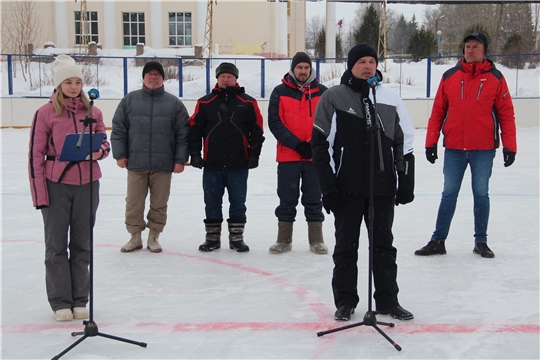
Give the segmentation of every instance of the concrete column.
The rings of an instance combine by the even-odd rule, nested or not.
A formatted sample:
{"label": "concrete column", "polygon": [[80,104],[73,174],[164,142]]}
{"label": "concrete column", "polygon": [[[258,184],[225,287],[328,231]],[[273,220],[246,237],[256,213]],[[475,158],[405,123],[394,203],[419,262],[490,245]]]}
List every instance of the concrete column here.
{"label": "concrete column", "polygon": [[162,48],[164,47],[163,42],[163,27],[166,25],[168,28],[168,13],[163,13],[162,2],[161,0],[151,0],[150,15],[150,23],[146,27],[146,31],[150,30],[151,34],[151,42],[152,43],[148,44],[148,33],[146,36],[146,45],[147,45],[155,49]]}
{"label": "concrete column", "polygon": [[103,25],[104,32],[102,36],[100,33],[101,43],[104,48],[123,48],[123,39],[121,36],[117,40],[117,28],[122,25],[122,19],[117,16],[115,6],[116,0],[105,0],[103,3],[103,12],[102,19],[99,19],[99,23]]}
{"label": "concrete column", "polygon": [[288,57],[288,48],[287,46],[288,42],[287,38],[288,32],[287,3],[286,2],[276,2],[276,41],[277,49],[276,47],[277,57]]}
{"label": "concrete column", "polygon": [[74,22],[73,14],[70,16],[68,16],[67,6],[67,2],[64,0],[56,0],[55,5],[55,25],[56,41],[55,43],[57,48],[73,48],[74,42],[71,45],[69,42],[68,20]]}
{"label": "concrete column", "polygon": [[[336,6],[335,2],[327,1],[326,4],[326,37],[325,56],[328,58],[335,58],[336,56],[336,13],[335,6]],[[330,60],[329,62],[335,62],[335,60]]]}

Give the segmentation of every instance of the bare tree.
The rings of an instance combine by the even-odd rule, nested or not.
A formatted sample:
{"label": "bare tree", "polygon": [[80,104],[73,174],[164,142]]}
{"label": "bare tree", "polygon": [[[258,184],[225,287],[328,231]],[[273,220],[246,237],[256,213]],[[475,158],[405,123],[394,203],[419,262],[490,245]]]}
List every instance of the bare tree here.
{"label": "bare tree", "polygon": [[307,21],[306,28],[306,42],[305,47],[313,56],[315,47],[319,33],[324,29],[325,25],[325,19],[321,15],[317,15],[312,17]]}
{"label": "bare tree", "polygon": [[[16,54],[27,54],[29,44],[36,44],[40,37],[41,27],[35,0],[17,0],[15,1],[2,1],[2,32],[1,36],[2,46],[2,52]],[[30,68],[30,58],[26,56],[17,57],[22,69],[22,74],[24,79],[32,90],[34,88]]]}

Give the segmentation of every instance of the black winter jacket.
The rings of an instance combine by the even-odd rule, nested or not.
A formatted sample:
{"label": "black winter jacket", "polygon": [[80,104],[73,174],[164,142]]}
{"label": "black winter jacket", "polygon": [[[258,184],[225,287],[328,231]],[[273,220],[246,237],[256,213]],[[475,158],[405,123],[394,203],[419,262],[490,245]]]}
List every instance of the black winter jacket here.
{"label": "black winter jacket", "polygon": [[[331,88],[324,92],[318,104],[315,116],[312,138],[313,162],[323,195],[336,192],[369,197],[370,165],[370,148],[371,132],[368,128],[366,118],[366,103],[361,99],[371,97],[367,104],[370,110],[372,126],[378,122],[381,128],[382,158],[385,172],[379,172],[378,136],[373,136],[374,144],[374,196],[392,196],[396,195],[397,179],[397,172],[400,172],[400,187],[414,189],[414,158],[412,154],[412,138],[404,140],[403,125],[409,138],[414,135],[410,121],[399,96],[393,91],[382,86],[376,86],[378,116],[374,116],[375,112],[372,95],[366,81],[354,78],[348,69],[342,76],[340,85]],[[409,148],[404,151],[404,143],[411,144]],[[379,71],[378,75],[383,78]]]}
{"label": "black winter jacket", "polygon": [[191,156],[201,155],[202,150],[205,167],[239,168],[246,167],[248,157],[259,158],[264,140],[263,131],[263,119],[256,100],[245,93],[244,88],[238,86],[221,89],[216,85],[211,93],[199,99],[194,112],[190,119],[189,147]]}

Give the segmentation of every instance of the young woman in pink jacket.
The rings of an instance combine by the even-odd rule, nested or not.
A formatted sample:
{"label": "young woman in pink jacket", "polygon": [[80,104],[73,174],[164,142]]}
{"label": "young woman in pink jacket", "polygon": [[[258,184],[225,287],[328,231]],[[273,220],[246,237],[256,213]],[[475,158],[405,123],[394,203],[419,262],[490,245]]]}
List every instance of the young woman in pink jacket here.
{"label": "young woman in pink jacket", "polygon": [[[56,321],[68,321],[74,319],[83,319],[88,317],[86,306],[89,297],[90,211],[95,215],[99,200],[99,181],[101,173],[98,163],[94,161],[92,165],[92,183],[90,183],[90,161],[59,161],[66,135],[81,132],[84,125],[80,120],[85,119],[91,103],[82,89],[83,74],[73,59],[66,55],[59,55],[55,61],[54,90],[49,102],[37,110],[32,123],[29,146],[29,175],[32,198],[35,208],[41,210],[44,222],[45,246],[46,286],[48,299]],[[93,133],[105,133],[102,111],[93,106],[89,116],[97,121],[92,126]],[[105,135],[99,151],[91,153],[92,160],[101,160],[109,155],[110,146]],[[90,194],[92,194],[93,209],[90,210]]]}

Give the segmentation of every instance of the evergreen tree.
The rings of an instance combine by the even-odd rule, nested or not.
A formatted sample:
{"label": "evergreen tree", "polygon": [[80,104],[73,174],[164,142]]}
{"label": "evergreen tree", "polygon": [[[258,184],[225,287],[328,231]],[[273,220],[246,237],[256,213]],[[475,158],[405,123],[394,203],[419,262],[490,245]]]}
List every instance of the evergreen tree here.
{"label": "evergreen tree", "polygon": [[417,62],[424,58],[431,56],[436,54],[437,42],[435,33],[431,31],[426,29],[422,26],[421,30],[417,30],[412,34],[407,51],[407,52],[413,56],[413,61]]}
{"label": "evergreen tree", "polygon": [[316,40],[314,49],[315,57],[318,58],[325,58],[325,53],[326,33],[324,25],[319,32]]}
{"label": "evergreen tree", "polygon": [[411,34],[408,24],[403,14],[402,14],[393,32],[392,40],[389,45],[390,49],[393,53],[404,54],[408,47]]}
{"label": "evergreen tree", "polygon": [[355,30],[354,35],[355,44],[360,43],[366,43],[377,49],[378,45],[380,19],[376,9],[374,5],[370,4],[371,5],[367,8],[362,20],[362,24]]}
{"label": "evergreen tree", "polygon": [[[512,33],[507,39],[503,47],[503,54],[517,54],[524,53],[527,51],[523,51],[529,46],[522,35],[518,33]],[[525,66],[525,60],[526,60],[524,56],[519,57],[517,56],[506,56],[501,60],[502,64],[510,68],[516,68],[523,69]]]}
{"label": "evergreen tree", "polygon": [[413,33],[418,30],[418,23],[417,23],[415,14],[413,14],[413,16],[411,20],[408,24],[408,31],[409,37],[412,36]]}
{"label": "evergreen tree", "polygon": [[[324,25],[319,32],[315,44],[314,52],[316,58],[324,59],[326,56],[326,33]],[[336,37],[336,58],[340,58],[344,57],[343,45],[342,36],[338,34]]]}

